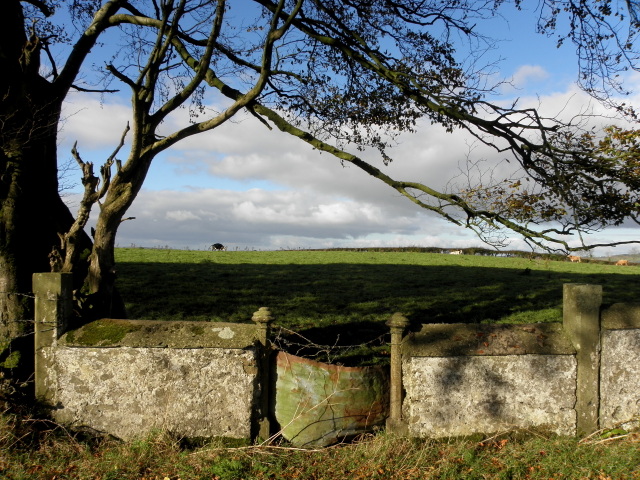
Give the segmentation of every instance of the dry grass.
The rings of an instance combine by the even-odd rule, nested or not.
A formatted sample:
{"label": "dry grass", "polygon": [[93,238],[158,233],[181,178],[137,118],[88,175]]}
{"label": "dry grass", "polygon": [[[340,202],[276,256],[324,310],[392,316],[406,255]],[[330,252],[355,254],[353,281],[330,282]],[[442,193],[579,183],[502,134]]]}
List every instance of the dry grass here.
{"label": "dry grass", "polygon": [[6,411],[0,415],[0,477],[4,480],[59,480],[63,479],[122,480],[238,480],[295,479],[322,480],[393,479],[419,480],[444,479],[588,479],[609,480],[640,479],[640,434],[627,433],[602,442],[609,432],[601,432],[584,440],[518,432],[509,432],[488,439],[476,438],[435,440],[431,439],[409,439],[381,433],[361,437],[355,442],[317,450],[290,449],[286,444],[229,446],[229,442],[218,440],[195,447],[165,432],[157,432],[141,440],[126,443],[113,439],[78,433],[73,434],[58,425],[29,416]]}

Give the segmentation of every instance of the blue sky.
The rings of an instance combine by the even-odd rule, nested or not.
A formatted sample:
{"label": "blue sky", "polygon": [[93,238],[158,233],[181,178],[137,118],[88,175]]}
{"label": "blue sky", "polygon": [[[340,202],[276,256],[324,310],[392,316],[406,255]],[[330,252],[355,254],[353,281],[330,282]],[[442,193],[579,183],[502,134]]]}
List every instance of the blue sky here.
{"label": "blue sky", "polygon": [[[344,167],[333,157],[313,151],[298,141],[279,132],[269,131],[251,117],[242,115],[216,130],[189,139],[155,159],[144,188],[128,213],[137,219],[123,223],[118,234],[118,246],[168,246],[175,248],[204,249],[218,241],[231,249],[262,249],[385,246],[434,246],[456,248],[483,245],[471,232],[446,222],[418,208],[385,185],[353,167]],[[494,100],[509,102],[520,96],[522,104],[537,104],[550,113],[578,111],[590,100],[573,85],[577,75],[577,63],[571,46],[555,49],[555,41],[535,33],[535,19],[532,13],[505,11],[508,21],[500,20],[482,26],[502,41],[498,49],[487,53],[486,63],[502,58],[495,71],[494,76],[513,80],[513,86],[503,86]],[[100,164],[118,141],[129,115],[128,96],[100,96],[74,92],[65,105],[66,118],[60,133],[60,158],[62,163],[69,159],[71,146],[76,139],[83,158]],[[417,133],[403,136],[391,155],[395,160],[389,167],[380,166],[394,178],[419,180],[438,189],[458,174],[470,148],[470,140],[460,132],[448,135],[439,126],[423,125]],[[616,241],[640,238],[637,228],[617,228],[592,237],[594,241]],[[598,250],[599,255],[624,253],[633,247]],[[65,193],[73,211],[77,186]],[[522,241],[514,237],[509,248],[524,248]],[[79,179],[80,171],[70,173]]]}

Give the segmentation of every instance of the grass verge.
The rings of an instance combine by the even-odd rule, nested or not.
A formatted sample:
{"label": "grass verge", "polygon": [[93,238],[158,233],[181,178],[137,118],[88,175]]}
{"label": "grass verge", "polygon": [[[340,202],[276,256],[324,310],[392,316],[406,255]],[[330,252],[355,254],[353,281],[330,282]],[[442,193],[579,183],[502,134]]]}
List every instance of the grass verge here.
{"label": "grass verge", "polygon": [[299,450],[282,445],[229,447],[219,440],[194,448],[164,432],[158,432],[141,440],[125,443],[111,439],[69,434],[65,429],[50,423],[4,412],[0,417],[0,478],[7,480],[89,480],[252,480],[281,479],[335,480],[342,479],[394,479],[419,480],[442,479],[581,479],[616,480],[640,478],[640,435],[626,434],[615,438],[600,434],[585,441],[512,432],[486,439],[477,438],[433,440],[402,438],[382,433],[363,437],[352,443],[319,450]]}

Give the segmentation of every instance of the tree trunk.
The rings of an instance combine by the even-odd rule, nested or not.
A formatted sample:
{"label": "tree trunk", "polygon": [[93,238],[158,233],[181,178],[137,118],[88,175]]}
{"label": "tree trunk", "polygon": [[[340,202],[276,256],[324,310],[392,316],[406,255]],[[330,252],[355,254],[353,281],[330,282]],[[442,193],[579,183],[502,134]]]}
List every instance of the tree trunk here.
{"label": "tree trunk", "polygon": [[88,308],[83,313],[90,318],[106,317],[117,318],[126,318],[126,313],[123,302],[115,287],[116,271],[115,256],[114,252],[116,235],[121,216],[117,217],[112,216],[108,218],[101,212],[96,225],[93,249],[89,259],[89,271],[87,277],[86,285],[90,293]]}
{"label": "tree trunk", "polygon": [[32,273],[50,270],[48,256],[54,246],[59,245],[58,233],[68,228],[72,220],[72,216],[58,194],[56,145],[57,129],[61,102],[46,97],[46,86],[39,82],[25,82],[19,88],[5,89],[0,110],[0,118],[2,125],[0,132],[0,293],[0,338],[4,337],[3,347],[31,332],[31,323],[24,320],[32,320],[31,283]]}
{"label": "tree trunk", "polygon": [[[24,19],[19,1],[9,0],[3,4],[3,14],[0,18],[0,141],[0,367],[19,367],[28,374],[32,358],[33,339],[31,335],[33,322],[32,273],[50,271],[49,256],[53,248],[61,246],[58,234],[68,231],[74,217],[60,197],[58,190],[57,151],[57,132],[63,96],[52,84],[40,76],[39,59],[40,42],[36,37],[27,38],[24,31]],[[90,246],[89,238],[85,235],[84,244]],[[77,277],[84,278],[81,269]]]}

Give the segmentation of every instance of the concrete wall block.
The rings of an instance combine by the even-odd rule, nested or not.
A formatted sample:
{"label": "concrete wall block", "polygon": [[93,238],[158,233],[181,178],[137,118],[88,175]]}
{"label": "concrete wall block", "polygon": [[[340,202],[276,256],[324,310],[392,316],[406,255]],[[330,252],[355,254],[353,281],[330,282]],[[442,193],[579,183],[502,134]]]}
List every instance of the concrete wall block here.
{"label": "concrete wall block", "polygon": [[613,304],[602,310],[601,318],[602,329],[623,329],[640,328],[640,303],[616,303],[618,304]]}
{"label": "concrete wall block", "polygon": [[55,367],[55,362],[57,350],[56,346],[41,347],[36,353],[36,389],[37,399],[45,404],[52,404],[55,400],[57,392],[57,370]]}
{"label": "concrete wall block", "polygon": [[576,414],[574,407],[576,400],[576,357],[569,355],[514,355],[516,356],[421,357],[407,358],[403,363],[403,369],[406,395],[403,407],[403,415],[408,424],[409,434],[419,437],[441,437],[467,435],[478,433],[488,434],[516,428],[540,427],[559,434],[574,435],[576,427]]}
{"label": "concrete wall block", "polygon": [[634,329],[632,330],[616,330],[602,331],[602,349],[600,379],[601,394],[600,415],[600,428],[611,428],[619,426],[630,429],[640,427],[640,330]]}
{"label": "concrete wall block", "polygon": [[252,405],[257,399],[257,355],[255,350],[221,349],[103,348],[71,348],[59,347],[55,356],[55,367],[57,380],[53,416],[59,422],[73,426],[83,426],[111,434],[126,440],[142,436],[156,429],[163,429],[185,437],[214,437],[251,438]]}

